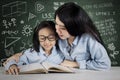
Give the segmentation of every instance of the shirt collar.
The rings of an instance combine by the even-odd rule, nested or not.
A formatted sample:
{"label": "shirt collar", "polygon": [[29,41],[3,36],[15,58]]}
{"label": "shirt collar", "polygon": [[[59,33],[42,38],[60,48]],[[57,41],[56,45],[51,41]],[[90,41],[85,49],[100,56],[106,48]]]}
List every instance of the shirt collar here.
{"label": "shirt collar", "polygon": [[[56,54],[56,47],[54,45],[51,52],[52,53],[48,56]],[[42,47],[40,45],[40,54],[45,55],[46,55],[46,54]]]}
{"label": "shirt collar", "polygon": [[79,40],[79,38],[80,37],[76,36],[72,44],[73,45],[77,45]]}
{"label": "shirt collar", "polygon": [[40,47],[40,54],[45,55],[45,52],[41,46]]}
{"label": "shirt collar", "polygon": [[[79,37],[77,37],[79,36],[75,37],[74,41],[73,41],[71,46],[73,47],[74,46],[78,44]],[[67,39],[63,40],[62,39],[62,43],[63,47],[68,47],[69,45],[67,41]]]}

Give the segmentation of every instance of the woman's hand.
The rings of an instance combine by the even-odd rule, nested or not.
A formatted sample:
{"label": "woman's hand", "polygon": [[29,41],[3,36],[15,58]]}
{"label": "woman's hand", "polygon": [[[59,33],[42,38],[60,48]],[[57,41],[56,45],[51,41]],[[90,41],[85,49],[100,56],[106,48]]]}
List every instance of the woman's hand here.
{"label": "woman's hand", "polygon": [[10,66],[9,69],[8,71],[7,69],[7,73],[13,75],[18,75],[19,73],[19,67],[18,69],[17,65],[14,64]]}
{"label": "woman's hand", "polygon": [[72,61],[68,60],[64,60],[60,65],[73,68],[79,67],[79,64],[78,66],[77,62]]}
{"label": "woman's hand", "polygon": [[4,65],[11,60],[15,60],[17,63],[19,60],[20,56],[22,56],[22,53],[17,53],[7,59],[3,64]]}

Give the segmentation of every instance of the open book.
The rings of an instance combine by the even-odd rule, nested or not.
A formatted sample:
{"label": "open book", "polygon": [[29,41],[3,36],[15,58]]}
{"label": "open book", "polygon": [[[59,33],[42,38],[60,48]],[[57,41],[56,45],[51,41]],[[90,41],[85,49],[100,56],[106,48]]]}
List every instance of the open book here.
{"label": "open book", "polygon": [[62,72],[66,73],[70,73],[75,72],[73,70],[67,67],[66,67],[59,65],[54,64],[46,62],[42,62],[44,63],[39,64],[41,63],[34,63],[26,65],[19,66],[20,71],[19,69],[21,75],[22,72],[23,73],[45,73],[54,72],[58,72],[56,73],[61,72],[62,74]]}

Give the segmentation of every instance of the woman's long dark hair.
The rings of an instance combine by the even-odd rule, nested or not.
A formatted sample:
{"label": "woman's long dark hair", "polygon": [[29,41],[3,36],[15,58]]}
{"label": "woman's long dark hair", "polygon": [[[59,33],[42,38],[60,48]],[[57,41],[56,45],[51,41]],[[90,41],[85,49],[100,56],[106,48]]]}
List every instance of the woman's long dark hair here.
{"label": "woman's long dark hair", "polygon": [[[42,21],[39,25],[35,27],[33,35],[33,50],[36,50],[34,51],[39,52],[40,44],[39,39],[39,35],[38,34],[40,30],[44,28],[48,28],[52,30],[55,34],[56,38],[58,37],[57,32],[56,34],[55,23],[52,21]],[[56,41],[56,43],[57,48],[58,46]]]}
{"label": "woman's long dark hair", "polygon": [[55,13],[55,19],[57,15],[59,18],[64,24],[66,28],[70,35],[75,36],[80,36],[84,33],[88,33],[92,35],[97,41],[103,44],[103,42],[99,33],[92,21],[86,12],[78,5],[72,2],[67,2],[69,3],[66,3],[58,8]]}

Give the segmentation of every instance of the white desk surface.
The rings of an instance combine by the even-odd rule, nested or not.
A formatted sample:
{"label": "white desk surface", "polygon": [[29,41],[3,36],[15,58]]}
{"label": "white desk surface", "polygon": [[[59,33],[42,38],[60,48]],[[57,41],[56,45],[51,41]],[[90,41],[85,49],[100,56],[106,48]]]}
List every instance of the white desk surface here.
{"label": "white desk surface", "polygon": [[2,67],[0,67],[0,80],[120,80],[120,67],[113,67],[108,71],[101,71],[87,70],[76,70],[76,72],[74,73],[55,73],[41,74],[29,74],[15,75],[8,75],[4,73],[4,68]]}

